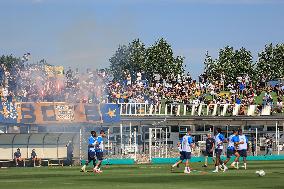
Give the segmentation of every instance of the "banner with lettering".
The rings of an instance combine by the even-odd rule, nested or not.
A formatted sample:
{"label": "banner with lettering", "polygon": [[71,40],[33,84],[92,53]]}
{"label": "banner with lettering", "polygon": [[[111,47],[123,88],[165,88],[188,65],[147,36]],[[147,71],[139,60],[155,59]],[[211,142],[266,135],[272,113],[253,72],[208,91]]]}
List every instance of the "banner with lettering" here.
{"label": "banner with lettering", "polygon": [[61,123],[72,123],[70,122],[79,123],[89,122],[94,123],[103,123],[120,122],[120,106],[117,104],[72,104],[60,102],[25,103],[2,102],[0,105],[0,123],[15,123],[38,124]]}
{"label": "banner with lettering", "polygon": [[52,77],[63,76],[64,74],[64,70],[63,66],[55,66],[45,65],[45,72],[46,72],[48,77]]}

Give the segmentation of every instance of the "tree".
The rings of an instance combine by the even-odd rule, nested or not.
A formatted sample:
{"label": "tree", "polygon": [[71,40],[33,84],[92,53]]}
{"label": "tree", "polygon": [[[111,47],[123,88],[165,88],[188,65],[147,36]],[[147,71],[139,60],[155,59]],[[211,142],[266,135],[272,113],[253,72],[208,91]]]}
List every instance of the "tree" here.
{"label": "tree", "polygon": [[129,58],[129,65],[128,69],[133,79],[134,76],[135,77],[137,72],[141,72],[143,69],[143,65],[144,67],[146,56],[145,58],[146,53],[146,49],[144,44],[138,39],[136,39],[131,42],[133,43],[130,43],[128,49],[129,47],[129,53],[130,51]]}
{"label": "tree", "polygon": [[8,56],[2,55],[0,58],[0,64],[4,64],[5,67],[10,71],[16,64],[20,64],[21,62],[20,58],[15,57],[11,54],[12,55],[6,55]]}
{"label": "tree", "polygon": [[119,46],[118,49],[113,56],[109,60],[111,64],[110,67],[111,71],[113,74],[114,80],[118,81],[123,79],[124,72],[127,68],[129,64],[129,50],[127,46],[123,45],[124,46]]}
{"label": "tree", "polygon": [[234,70],[234,77],[239,76],[248,75],[251,79],[254,78],[255,73],[254,66],[255,66],[253,61],[253,57],[250,51],[246,50],[243,46],[241,49],[235,51],[234,60],[235,69]]}
{"label": "tree", "polygon": [[124,80],[123,76],[125,75],[125,72],[129,72],[133,78],[137,72],[142,70],[143,69],[143,65],[145,62],[145,53],[146,51],[145,46],[139,39],[135,39],[127,46],[123,45],[119,47],[115,54],[111,57],[109,61],[111,62],[110,68],[113,74],[115,80]]}
{"label": "tree", "polygon": [[163,79],[167,79],[175,77],[179,74],[181,74],[180,75],[184,73],[183,64],[184,58],[180,56],[174,57],[173,55],[173,51],[171,47],[167,42],[167,41],[162,38],[160,40],[156,41],[154,45],[150,46],[146,51],[146,59],[145,63],[143,67],[146,75],[149,79],[149,80],[153,80],[154,78],[154,74],[159,74]]}
{"label": "tree", "polygon": [[268,45],[266,45],[264,50],[258,54],[258,60],[256,66],[256,78],[259,82],[262,77],[266,78],[266,81],[272,80],[278,78],[284,77],[284,66],[283,68],[284,62],[284,44],[278,44],[274,47],[272,43]]}
{"label": "tree", "polygon": [[208,50],[205,55],[204,66],[204,75],[206,75],[207,79],[212,82],[213,81],[218,79],[218,74],[216,74],[220,72],[221,71],[217,70],[218,66],[215,60],[214,61],[210,55],[209,56]]}
{"label": "tree", "polygon": [[137,72],[144,71],[146,78],[151,82],[154,78],[154,74],[159,74],[163,79],[174,77],[176,77],[179,73],[180,75],[184,73],[183,64],[184,58],[180,56],[175,57],[174,58],[172,48],[163,38],[155,42],[155,44],[146,49],[145,45],[138,39],[134,40],[127,46],[124,45],[119,47],[115,54],[109,59],[111,63],[110,68],[115,80],[123,80],[126,72],[130,73],[133,79],[135,77]]}
{"label": "tree", "polygon": [[233,47],[226,46],[225,48],[221,49],[220,48],[218,59],[213,60],[211,56],[210,56],[207,51],[204,63],[205,67],[204,74],[208,77],[209,81],[213,82],[214,81],[220,81],[222,75],[224,78],[224,84],[227,85],[231,83],[235,84],[237,81],[237,77],[239,76],[248,75],[252,78],[254,74],[254,66],[252,58],[251,52],[242,47],[242,48],[238,50],[234,50]]}

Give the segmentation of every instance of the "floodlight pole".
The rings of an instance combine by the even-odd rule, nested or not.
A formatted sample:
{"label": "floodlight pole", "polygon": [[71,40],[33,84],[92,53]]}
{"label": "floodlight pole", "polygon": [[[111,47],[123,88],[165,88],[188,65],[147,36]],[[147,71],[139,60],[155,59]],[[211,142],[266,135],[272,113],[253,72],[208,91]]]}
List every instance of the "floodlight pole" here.
{"label": "floodlight pole", "polygon": [[278,138],[277,136],[278,140],[277,148],[278,150],[278,155],[280,155],[280,147],[279,146],[280,142],[279,144],[280,134],[280,130],[279,127],[277,132],[278,134]]}
{"label": "floodlight pole", "polygon": [[167,150],[168,146],[167,134],[167,130],[168,128],[166,126],[166,146],[165,144],[166,148],[165,151],[166,149],[166,159],[168,156],[167,152],[168,154],[168,148]]}
{"label": "floodlight pole", "polygon": [[108,148],[107,155],[109,155],[110,145],[110,129],[108,127],[108,132],[107,130],[108,134],[107,136],[108,142]]}
{"label": "floodlight pole", "polygon": [[[278,123],[276,120],[276,127],[275,140],[276,148],[278,152]],[[279,154],[278,153],[278,155],[279,155]]]}
{"label": "floodlight pole", "polygon": [[135,157],[135,161],[137,161],[137,147],[136,138],[137,140],[136,135],[136,128],[134,128],[134,144],[135,150],[134,148]]}
{"label": "floodlight pole", "polygon": [[162,134],[162,130],[163,129],[159,128],[159,138],[160,136],[158,144],[159,150],[159,157],[161,157],[161,150],[163,155],[163,148],[161,148],[161,146],[163,139]]}
{"label": "floodlight pole", "polygon": [[152,128],[149,128],[149,159],[151,162],[152,156]]}
{"label": "floodlight pole", "polygon": [[257,149],[258,137],[258,129],[256,127],[256,136],[255,141],[256,139],[255,144],[256,148],[255,149],[255,153],[257,157],[258,154],[258,149],[257,151],[258,147]]}
{"label": "floodlight pole", "polygon": [[132,126],[130,121],[129,126],[129,147],[131,150],[132,146],[132,139],[131,126]]}
{"label": "floodlight pole", "polygon": [[80,128],[79,135],[79,158],[81,164],[82,158],[82,128]]}
{"label": "floodlight pole", "polygon": [[226,125],[227,138],[229,138],[228,131],[229,133],[229,125]]}
{"label": "floodlight pole", "polygon": [[120,130],[121,144],[121,159],[123,156],[123,136],[122,131],[123,127],[122,126],[122,122],[120,125]]}
{"label": "floodlight pole", "polygon": [[154,138],[155,142],[154,151],[154,156],[157,157],[157,130],[156,125],[154,129],[156,130],[154,130],[155,134]]}

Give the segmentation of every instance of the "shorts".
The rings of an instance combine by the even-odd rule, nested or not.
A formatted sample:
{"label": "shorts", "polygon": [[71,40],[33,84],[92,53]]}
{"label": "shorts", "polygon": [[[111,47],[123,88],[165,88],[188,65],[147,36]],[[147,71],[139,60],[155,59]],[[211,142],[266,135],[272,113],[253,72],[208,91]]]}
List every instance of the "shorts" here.
{"label": "shorts", "polygon": [[222,149],[215,149],[215,152],[216,156],[221,156],[222,152]]}
{"label": "shorts", "polygon": [[231,158],[233,155],[234,157],[234,155],[236,151],[233,149],[227,149],[227,158]]}
{"label": "shorts", "polygon": [[96,158],[96,152],[90,151],[88,151],[88,161],[91,162],[89,161],[94,160],[95,162]]}
{"label": "shorts", "polygon": [[205,150],[204,152],[204,156],[213,157],[213,151],[210,152],[210,150]]}
{"label": "shorts", "polygon": [[191,152],[187,152],[183,151],[181,153],[180,160],[187,160],[191,159]]}
{"label": "shorts", "polygon": [[96,156],[98,160],[102,161],[103,159],[103,152],[96,152]]}
{"label": "shorts", "polygon": [[247,157],[247,150],[245,149],[241,150],[238,151],[241,157]]}

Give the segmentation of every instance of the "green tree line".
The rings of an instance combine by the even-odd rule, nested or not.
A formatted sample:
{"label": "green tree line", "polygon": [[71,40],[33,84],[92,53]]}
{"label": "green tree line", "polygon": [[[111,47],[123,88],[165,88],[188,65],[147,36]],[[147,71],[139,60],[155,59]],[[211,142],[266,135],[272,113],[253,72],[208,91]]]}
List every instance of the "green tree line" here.
{"label": "green tree line", "polygon": [[248,75],[249,76],[253,84],[258,85],[262,81],[268,81],[273,80],[284,77],[284,44],[278,44],[274,46],[272,44],[268,44],[258,55],[256,62],[253,59],[252,53],[243,47],[239,49],[234,50],[234,48],[227,46],[224,48],[219,50],[218,58],[214,59],[207,52],[205,56],[204,67],[204,75],[206,75],[209,81],[219,81],[223,79],[225,85],[231,83],[235,84],[237,81],[237,77]]}
{"label": "green tree line", "polygon": [[[255,60],[254,59],[251,52],[245,48],[235,49],[233,47],[227,46],[219,50],[218,57],[214,59],[208,52],[206,52],[204,62],[204,69],[203,74],[209,82],[224,81],[224,85],[232,84],[236,84],[238,80],[237,77],[244,76],[249,76],[253,84],[256,85],[263,81],[268,81],[284,77],[284,43],[274,45],[272,44],[265,45],[264,49],[259,53]],[[148,47],[139,39],[135,39],[127,45],[120,45],[116,51],[110,59],[110,65],[108,69],[112,74],[115,80],[120,81],[125,79],[125,72],[131,75],[132,78],[135,78],[137,72],[143,72],[148,81],[153,81],[156,74],[160,76],[163,79],[176,79],[178,75],[182,76],[185,72],[184,67],[184,57],[180,56],[175,56],[171,46],[163,37]],[[18,58],[11,55],[2,55],[0,58],[0,65],[3,64],[9,70],[14,67],[15,64],[22,64],[22,61]]]}
{"label": "green tree line", "polygon": [[113,75],[115,80],[122,80],[125,78],[125,74],[126,70],[133,78],[137,72],[144,72],[146,79],[150,81],[154,79],[155,74],[158,74],[162,79],[166,79],[175,78],[179,75],[183,75],[184,71],[183,65],[184,57],[178,56],[174,56],[174,54],[171,46],[165,39],[161,38],[148,48],[138,39],[133,40],[132,42],[127,45],[120,45],[114,55],[110,59],[110,69]]}
{"label": "green tree line", "polygon": [[[250,51],[243,47],[239,49],[234,49],[233,47],[227,46],[219,50],[218,57],[214,60],[208,51],[205,55],[203,76],[210,82],[223,81],[225,86],[229,84],[236,84],[238,80],[237,77],[248,76],[254,85],[258,84],[262,81],[268,81],[284,77],[284,44],[278,44],[274,46],[273,44],[267,44],[262,51],[258,53],[258,56],[255,61]],[[173,50],[170,44],[163,38],[156,41],[153,45],[146,47],[144,43],[137,38],[127,45],[119,46],[118,50],[115,53],[110,59],[110,69],[112,72],[115,80],[121,80],[125,75],[125,69],[133,78],[138,71],[143,71],[149,81],[153,81],[154,74],[159,74],[163,80],[164,79],[174,78],[178,75],[184,75],[184,57],[178,56],[174,56]]]}

